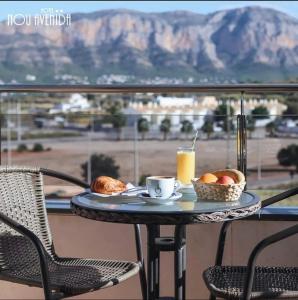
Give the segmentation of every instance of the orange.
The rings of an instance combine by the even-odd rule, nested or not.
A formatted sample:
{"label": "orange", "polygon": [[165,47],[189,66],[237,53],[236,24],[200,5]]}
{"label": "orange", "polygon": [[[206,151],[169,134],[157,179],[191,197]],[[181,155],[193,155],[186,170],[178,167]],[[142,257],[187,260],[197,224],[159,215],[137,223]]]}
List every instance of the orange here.
{"label": "orange", "polygon": [[210,173],[206,173],[200,177],[199,181],[203,183],[214,183],[218,180],[217,176],[213,175],[215,174]]}

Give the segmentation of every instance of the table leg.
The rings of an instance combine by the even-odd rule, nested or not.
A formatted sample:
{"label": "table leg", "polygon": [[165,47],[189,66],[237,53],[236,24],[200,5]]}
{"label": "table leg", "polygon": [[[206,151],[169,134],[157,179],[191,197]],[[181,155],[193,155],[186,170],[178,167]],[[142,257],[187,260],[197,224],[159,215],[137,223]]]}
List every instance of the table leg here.
{"label": "table leg", "polygon": [[156,238],[160,236],[160,229],[159,225],[147,225],[147,255],[148,285],[148,300],[154,300],[158,299],[159,295],[159,268],[160,270],[159,261],[159,251],[156,246]]}
{"label": "table leg", "polygon": [[174,256],[175,270],[175,299],[178,300],[185,300],[186,295],[185,294],[186,271],[186,242],[185,244],[186,230],[185,225],[177,225],[175,228],[175,252]]}

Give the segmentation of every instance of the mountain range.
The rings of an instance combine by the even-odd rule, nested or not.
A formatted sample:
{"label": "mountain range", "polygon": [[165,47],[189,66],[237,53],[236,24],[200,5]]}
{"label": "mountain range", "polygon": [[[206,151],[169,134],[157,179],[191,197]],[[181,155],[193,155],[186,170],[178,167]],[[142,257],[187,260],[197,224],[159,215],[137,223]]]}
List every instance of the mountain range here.
{"label": "mountain range", "polygon": [[122,9],[116,10],[105,10],[88,13],[72,13],[72,22],[70,27],[20,26],[8,26],[6,21],[0,22],[0,79],[7,81],[14,79],[24,82],[25,74],[34,74],[41,83],[53,82],[54,75],[68,74],[88,77],[91,83],[95,82],[97,77],[103,74],[116,74],[133,75],[137,78],[159,76],[187,78],[192,77],[196,81],[203,78],[211,78],[234,79],[238,81],[263,81],[288,80],[298,77],[298,20],[279,11],[258,7],[247,7],[220,11],[205,15],[186,11],[178,11],[158,13],[146,13]]}

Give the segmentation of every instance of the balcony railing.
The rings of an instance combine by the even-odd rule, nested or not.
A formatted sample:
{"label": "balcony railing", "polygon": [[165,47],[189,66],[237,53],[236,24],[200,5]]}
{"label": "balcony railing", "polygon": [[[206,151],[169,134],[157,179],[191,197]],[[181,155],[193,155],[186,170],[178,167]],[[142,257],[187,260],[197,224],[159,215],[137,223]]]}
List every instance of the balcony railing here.
{"label": "balcony railing", "polygon": [[[236,138],[237,147],[235,147],[237,156],[237,167],[246,174],[247,172],[247,154],[249,150],[247,147],[247,134],[245,108],[245,101],[250,94],[294,93],[298,91],[298,84],[239,84],[235,85],[150,85],[102,85],[98,86],[82,85],[0,85],[0,95],[7,93],[18,93],[16,94],[31,93],[80,93],[103,94],[123,94],[146,93],[187,93],[191,94],[195,93],[208,94],[237,94],[240,101],[240,113],[237,117],[237,132],[235,136]],[[259,172],[259,168],[248,168],[250,172]]]}

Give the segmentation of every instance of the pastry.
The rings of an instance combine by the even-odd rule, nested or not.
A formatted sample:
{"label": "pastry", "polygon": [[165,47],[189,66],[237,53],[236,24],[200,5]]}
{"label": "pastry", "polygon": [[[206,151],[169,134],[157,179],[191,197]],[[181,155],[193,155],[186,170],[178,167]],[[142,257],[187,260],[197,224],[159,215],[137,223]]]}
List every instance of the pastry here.
{"label": "pastry", "polygon": [[111,177],[105,176],[100,176],[93,180],[93,181],[91,185],[91,190],[96,193],[106,194],[111,195],[114,193],[118,193],[122,192],[126,190],[126,185],[122,181],[115,179]]}

